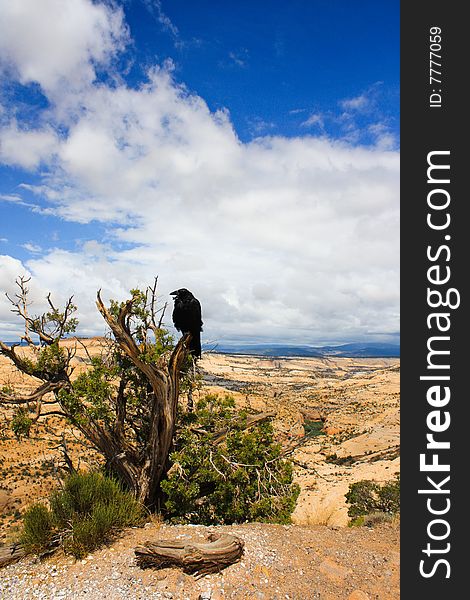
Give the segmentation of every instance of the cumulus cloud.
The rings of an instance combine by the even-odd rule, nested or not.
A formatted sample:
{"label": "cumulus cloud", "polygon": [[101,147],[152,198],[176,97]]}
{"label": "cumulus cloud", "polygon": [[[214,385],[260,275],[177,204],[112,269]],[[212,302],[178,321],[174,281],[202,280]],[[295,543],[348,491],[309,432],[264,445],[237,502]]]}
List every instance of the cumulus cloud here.
{"label": "cumulus cloud", "polygon": [[[4,288],[22,269],[31,273],[43,292],[52,291],[64,298],[73,293],[81,310],[82,333],[100,332],[103,326],[94,306],[96,290],[102,287],[104,297],[123,298],[129,288],[150,283],[156,274],[160,276],[162,300],[176,287],[189,287],[203,303],[206,339],[217,340],[241,338],[303,343],[364,338],[382,332],[393,335],[398,329],[398,154],[381,145],[362,147],[327,138],[264,136],[244,144],[238,138],[227,111],[210,111],[205,101],[177,82],[168,66],[149,69],[146,81],[134,89],[116,80],[113,85],[91,84],[95,61],[117,52],[127,32],[118,9],[79,0],[69,0],[88,14],[86,39],[95,40],[67,61],[26,72],[25,59],[15,58],[19,81],[37,80],[52,98],[61,90],[64,102],[46,110],[42,133],[51,133],[50,144],[39,142],[25,159],[18,148],[17,163],[31,169],[42,163],[42,171],[36,170],[40,182],[23,187],[48,203],[48,210],[61,219],[82,223],[99,221],[107,225],[107,240],[90,240],[73,251],[58,247],[30,259],[25,265],[8,256],[0,273],[0,286]],[[71,63],[75,64],[88,83],[72,96],[64,80]],[[6,126],[16,135],[28,133],[12,122]],[[6,41],[7,56],[15,56],[16,44]],[[15,147],[7,151],[5,161],[13,161]],[[60,141],[51,132],[62,129]]]}
{"label": "cumulus cloud", "polygon": [[121,8],[94,3],[89,0],[43,0],[39,2],[35,0],[0,0],[0,54],[4,68],[12,69],[22,84],[37,82],[46,92],[51,93],[66,84],[76,89],[93,82],[96,75],[95,69],[106,65],[127,41],[127,31],[123,23],[123,13]]}
{"label": "cumulus cloud", "polygon": [[51,160],[58,143],[58,138],[54,131],[49,127],[42,129],[20,129],[15,119],[6,126],[0,129],[0,161],[5,164],[22,167],[29,170],[37,168],[42,162]]}

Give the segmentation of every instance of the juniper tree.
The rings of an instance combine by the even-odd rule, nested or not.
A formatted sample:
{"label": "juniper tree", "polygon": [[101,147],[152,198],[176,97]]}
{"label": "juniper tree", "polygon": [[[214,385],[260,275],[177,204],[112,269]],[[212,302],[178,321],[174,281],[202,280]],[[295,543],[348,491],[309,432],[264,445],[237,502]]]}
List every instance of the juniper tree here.
{"label": "juniper tree", "polygon": [[113,301],[106,307],[98,291],[96,305],[111,331],[99,356],[88,355],[89,364],[86,370],[73,378],[74,361],[79,341],[68,345],[60,344],[64,339],[71,336],[77,328],[76,307],[71,296],[60,310],[48,294],[48,310],[37,317],[30,314],[28,278],[21,277],[16,280],[18,291],[14,296],[7,296],[14,311],[24,323],[24,332],[19,343],[8,345],[0,341],[0,352],[11,360],[18,370],[32,378],[37,384],[30,394],[18,394],[10,387],[0,390],[0,403],[31,412],[33,422],[52,415],[62,416],[78,429],[105,459],[107,470],[119,478],[128,489],[132,490],[137,499],[150,508],[155,508],[160,491],[160,482],[169,467],[168,458],[173,440],[182,366],[190,359],[188,355],[189,335],[183,336],[176,345],[163,324],[164,307],[157,308],[157,281],[145,290],[131,290],[131,298],[121,303]]}

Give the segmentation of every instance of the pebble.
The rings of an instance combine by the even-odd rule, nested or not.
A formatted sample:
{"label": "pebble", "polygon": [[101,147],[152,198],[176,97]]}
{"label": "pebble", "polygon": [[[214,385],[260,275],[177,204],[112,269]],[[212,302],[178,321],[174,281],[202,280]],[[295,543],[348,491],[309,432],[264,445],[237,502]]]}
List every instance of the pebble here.
{"label": "pebble", "polygon": [[352,572],[351,569],[342,566],[329,559],[325,559],[319,566],[319,571],[334,581],[338,580],[342,580],[346,578]]}
{"label": "pebble", "polygon": [[355,590],[349,595],[348,600],[370,600],[370,596],[365,592],[361,590]]}

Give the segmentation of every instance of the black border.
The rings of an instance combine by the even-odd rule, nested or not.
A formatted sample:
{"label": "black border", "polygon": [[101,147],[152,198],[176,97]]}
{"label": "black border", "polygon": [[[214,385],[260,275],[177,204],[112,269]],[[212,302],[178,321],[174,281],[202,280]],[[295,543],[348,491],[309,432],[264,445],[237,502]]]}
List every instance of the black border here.
{"label": "black border", "polygon": [[[470,400],[463,377],[470,369],[465,346],[470,331],[468,315],[465,311],[470,271],[465,265],[470,258],[469,244],[470,230],[466,216],[470,198],[464,184],[467,174],[465,139],[467,135],[470,105],[464,91],[469,70],[465,63],[470,54],[467,47],[470,27],[463,14],[464,3],[432,0],[424,3],[401,2],[401,326],[401,579],[402,599],[464,598],[468,593],[463,577],[466,572],[467,553],[466,542],[470,516],[464,513],[470,480],[466,463],[468,451],[463,445],[470,437],[466,430],[465,410]],[[444,233],[430,230],[426,223],[428,209],[427,154],[436,150],[450,150],[450,184],[446,186],[451,195],[451,225],[445,233],[451,235],[451,257],[448,263],[451,269],[451,286],[459,290],[461,298],[460,308],[451,311],[450,352],[451,399],[447,408],[451,416],[451,426],[443,436],[450,441],[451,447],[442,454],[450,464],[450,490],[451,508],[445,516],[452,528],[447,542],[451,545],[448,553],[433,556],[446,558],[450,565],[450,578],[445,577],[447,571],[442,564],[431,578],[423,578],[419,572],[419,563],[423,558],[429,560],[422,551],[428,542],[427,525],[433,518],[426,509],[426,496],[418,494],[418,489],[426,488],[426,474],[419,470],[419,455],[426,451],[426,416],[431,409],[426,400],[427,382],[420,381],[420,376],[426,374],[428,329],[425,319],[430,311],[427,302],[427,270],[430,265],[426,255],[427,245],[440,245]],[[429,96],[432,91],[429,80],[429,29],[434,26],[442,28],[442,104],[440,108],[430,107]]]}

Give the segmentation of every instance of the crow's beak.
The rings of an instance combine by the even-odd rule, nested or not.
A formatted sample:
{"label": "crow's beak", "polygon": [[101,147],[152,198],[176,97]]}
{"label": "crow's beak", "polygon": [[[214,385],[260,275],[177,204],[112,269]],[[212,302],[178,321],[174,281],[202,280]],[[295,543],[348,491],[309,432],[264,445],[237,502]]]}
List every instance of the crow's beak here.
{"label": "crow's beak", "polygon": [[169,294],[170,295],[174,296],[178,295],[178,291],[174,291]]}

